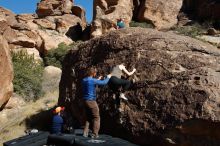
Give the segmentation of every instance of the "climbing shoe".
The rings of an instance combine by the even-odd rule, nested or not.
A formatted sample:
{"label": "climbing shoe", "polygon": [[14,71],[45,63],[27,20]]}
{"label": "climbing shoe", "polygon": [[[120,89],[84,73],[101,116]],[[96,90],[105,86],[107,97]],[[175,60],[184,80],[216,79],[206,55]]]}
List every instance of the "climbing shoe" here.
{"label": "climbing shoe", "polygon": [[99,135],[93,134],[91,134],[91,138],[94,139],[99,138]]}
{"label": "climbing shoe", "polygon": [[88,133],[83,133],[83,137],[88,137]]}
{"label": "climbing shoe", "polygon": [[120,96],[119,96],[121,99],[128,100],[125,96],[124,93],[120,93]]}

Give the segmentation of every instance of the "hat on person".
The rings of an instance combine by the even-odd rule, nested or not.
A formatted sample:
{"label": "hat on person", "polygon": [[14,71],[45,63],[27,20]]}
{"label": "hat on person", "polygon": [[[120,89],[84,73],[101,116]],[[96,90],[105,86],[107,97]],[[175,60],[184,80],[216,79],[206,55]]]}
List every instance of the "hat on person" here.
{"label": "hat on person", "polygon": [[66,107],[61,107],[60,106],[56,107],[56,109],[54,111],[54,113],[58,113],[64,110],[65,108]]}

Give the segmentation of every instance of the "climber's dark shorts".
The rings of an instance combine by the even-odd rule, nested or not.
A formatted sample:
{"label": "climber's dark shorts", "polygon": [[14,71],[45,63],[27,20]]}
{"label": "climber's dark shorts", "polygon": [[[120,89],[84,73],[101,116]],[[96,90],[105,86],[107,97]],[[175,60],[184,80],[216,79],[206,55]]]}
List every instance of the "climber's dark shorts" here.
{"label": "climber's dark shorts", "polygon": [[127,90],[128,90],[131,85],[131,82],[130,81],[118,78],[119,77],[112,76],[109,81],[108,84],[108,85],[112,91],[113,89],[114,92],[118,92],[120,88],[121,89],[122,87],[122,92],[126,91]]}

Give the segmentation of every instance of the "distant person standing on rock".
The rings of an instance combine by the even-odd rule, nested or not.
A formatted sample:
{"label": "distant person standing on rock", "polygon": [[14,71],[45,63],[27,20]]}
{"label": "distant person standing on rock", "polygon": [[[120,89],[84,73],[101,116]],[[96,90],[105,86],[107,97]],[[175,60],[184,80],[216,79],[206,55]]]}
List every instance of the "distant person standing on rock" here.
{"label": "distant person standing on rock", "polygon": [[119,29],[125,28],[125,24],[124,19],[120,18],[118,19],[117,20],[116,26],[118,30]]}
{"label": "distant person standing on rock", "polygon": [[82,84],[83,90],[83,98],[85,102],[86,114],[86,118],[87,118],[84,129],[84,133],[83,135],[84,137],[88,137],[89,128],[90,122],[92,125],[92,133],[91,138],[98,138],[98,135],[100,127],[100,119],[99,108],[96,101],[96,85],[106,85],[108,82],[111,76],[112,75],[107,75],[107,77],[103,80],[99,80],[103,77],[99,77],[98,79],[95,78],[97,73],[96,69],[93,67],[92,67],[88,69],[87,73],[87,77],[83,78]]}
{"label": "distant person standing on rock", "polygon": [[[112,89],[115,94],[118,94],[119,92],[119,98],[126,100],[128,100],[126,96],[125,97],[124,92],[130,88],[131,84],[132,83],[128,80],[122,79],[121,78],[123,74],[124,73],[129,76],[133,75],[136,71],[135,67],[134,69],[133,67],[133,71],[129,72],[124,65],[125,64],[121,64],[119,65],[115,65],[117,66],[113,67],[111,74],[112,75],[110,79],[108,84],[110,88],[111,89]],[[116,97],[118,97],[117,95]]]}

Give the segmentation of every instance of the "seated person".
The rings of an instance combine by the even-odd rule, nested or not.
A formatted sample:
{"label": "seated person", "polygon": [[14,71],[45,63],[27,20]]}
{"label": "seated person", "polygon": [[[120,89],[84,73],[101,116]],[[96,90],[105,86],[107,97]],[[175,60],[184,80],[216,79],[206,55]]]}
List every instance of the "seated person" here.
{"label": "seated person", "polygon": [[[125,97],[124,92],[130,88],[131,84],[131,82],[127,80],[123,79],[121,79],[121,78],[123,74],[123,71],[126,75],[130,76],[134,74],[136,70],[135,67],[132,72],[127,71],[127,70],[124,65],[125,64],[119,64],[121,65],[116,65],[113,69],[111,73],[112,76],[111,77],[108,83],[109,87],[113,90],[113,92],[117,94],[117,93],[121,94],[118,96],[122,99],[127,100],[129,100]],[[121,88],[121,92],[120,90]]]}
{"label": "seated person", "polygon": [[62,117],[61,116],[61,112],[64,111],[64,107],[57,107],[54,111],[54,115],[52,121],[51,133],[54,134],[61,134],[62,132],[64,122]]}

